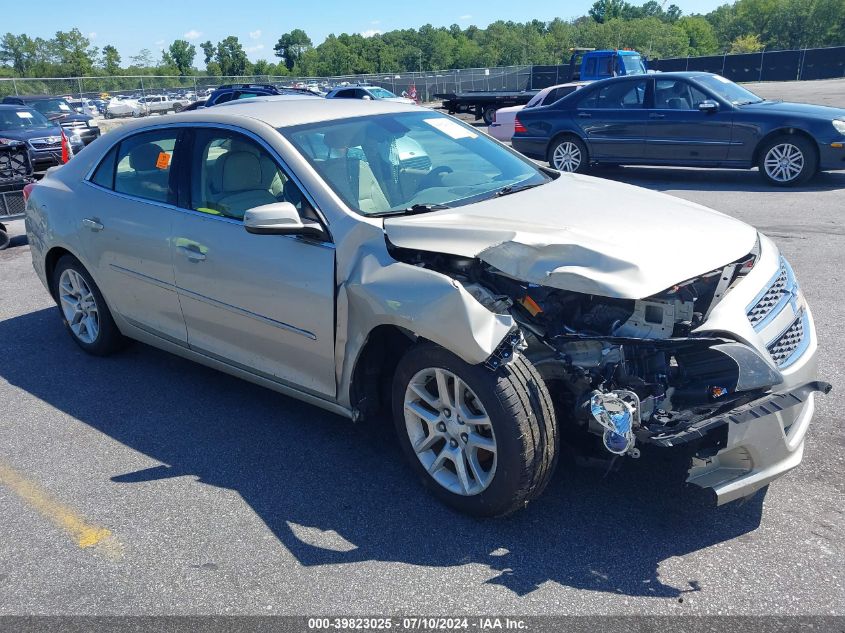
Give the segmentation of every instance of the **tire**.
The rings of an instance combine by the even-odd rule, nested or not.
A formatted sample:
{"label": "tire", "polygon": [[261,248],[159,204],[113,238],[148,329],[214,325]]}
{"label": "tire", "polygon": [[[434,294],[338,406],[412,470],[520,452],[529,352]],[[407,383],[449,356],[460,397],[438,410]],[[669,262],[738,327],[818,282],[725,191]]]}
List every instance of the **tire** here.
{"label": "tire", "polygon": [[790,135],[784,134],[771,139],[764,144],[759,151],[758,166],[761,176],[770,184],[782,187],[796,186],[804,183],[817,173],[818,159],[816,148],[812,142],[806,138],[796,134]]}
{"label": "tire", "polygon": [[113,114],[107,111],[104,115],[105,118],[107,119],[111,119],[115,116]]}
{"label": "tire", "polygon": [[0,228],[0,251],[7,249],[10,245],[11,239],[6,231]]}
{"label": "tire", "polygon": [[177,103],[178,104],[175,104],[173,109],[174,111],[174,113],[178,113],[182,110],[183,106],[182,105]]}
{"label": "tire", "polygon": [[560,171],[579,173],[585,173],[589,167],[589,154],[586,145],[578,138],[574,136],[565,136],[555,140],[549,147],[547,158],[548,162],[551,167]]}
{"label": "tire", "polygon": [[485,124],[488,126],[492,124],[494,120],[495,114],[498,108],[491,106],[487,106],[483,111],[482,117]]}
{"label": "tire", "polygon": [[[437,345],[426,343],[411,348],[398,363],[393,382],[393,417],[400,444],[413,469],[430,492],[445,504],[463,513],[481,517],[503,516],[520,509],[543,492],[555,468],[558,452],[558,432],[551,399],[544,383],[529,361],[520,356],[494,372],[482,365],[471,365]],[[445,408],[439,396],[438,371],[447,387],[445,392],[455,394],[454,378],[462,382],[463,406],[454,406],[455,397],[451,394]],[[459,476],[458,463],[451,456],[459,457],[464,473],[463,479]]]}
{"label": "tire", "polygon": [[[65,254],[57,263],[52,276],[52,285],[53,295],[58,305],[62,321],[71,337],[84,351],[97,356],[107,356],[125,347],[127,340],[119,331],[100,291],[88,272],[76,258]],[[96,334],[92,336],[90,321],[85,317],[77,319],[70,315],[76,311],[71,308],[71,300],[78,300],[81,294],[87,306],[92,306],[93,310],[89,308],[83,312],[96,323]]]}

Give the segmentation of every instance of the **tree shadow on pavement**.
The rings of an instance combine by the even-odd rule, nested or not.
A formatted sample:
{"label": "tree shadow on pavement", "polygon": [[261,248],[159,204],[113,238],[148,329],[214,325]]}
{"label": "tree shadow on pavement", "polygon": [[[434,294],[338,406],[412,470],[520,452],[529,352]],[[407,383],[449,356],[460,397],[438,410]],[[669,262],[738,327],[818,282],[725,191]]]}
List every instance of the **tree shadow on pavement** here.
{"label": "tree shadow on pavement", "polygon": [[682,483],[685,463],[665,452],[651,460],[627,461],[623,470],[609,474],[596,470],[580,470],[564,463],[544,495],[523,511],[502,520],[475,520],[455,513],[430,498],[405,464],[389,423],[355,424],[316,408],[140,344],[108,359],[88,357],[65,335],[54,307],[0,322],[0,339],[8,344],[0,370],[0,378],[164,465],[136,472],[105,472],[101,475],[125,486],[189,474],[205,484],[236,490],[304,567],[373,560],[433,567],[484,564],[497,575],[488,581],[524,596],[549,581],[576,588],[638,596],[675,598],[700,588],[694,576],[679,588],[660,582],[660,562],[746,534],[761,523],[763,492],[745,503],[707,509]]}

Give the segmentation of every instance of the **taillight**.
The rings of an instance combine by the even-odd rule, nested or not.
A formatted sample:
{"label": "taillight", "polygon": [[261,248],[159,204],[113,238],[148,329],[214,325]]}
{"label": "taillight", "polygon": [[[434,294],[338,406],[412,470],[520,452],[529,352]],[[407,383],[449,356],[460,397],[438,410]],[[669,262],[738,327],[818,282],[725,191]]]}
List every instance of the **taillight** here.
{"label": "taillight", "polygon": [[527,132],[527,130],[523,124],[521,122],[517,116],[514,121],[514,132],[517,133],[523,133]]}
{"label": "taillight", "polygon": [[30,183],[25,185],[22,191],[24,202],[28,201],[31,194],[33,188],[35,187],[36,183]]}

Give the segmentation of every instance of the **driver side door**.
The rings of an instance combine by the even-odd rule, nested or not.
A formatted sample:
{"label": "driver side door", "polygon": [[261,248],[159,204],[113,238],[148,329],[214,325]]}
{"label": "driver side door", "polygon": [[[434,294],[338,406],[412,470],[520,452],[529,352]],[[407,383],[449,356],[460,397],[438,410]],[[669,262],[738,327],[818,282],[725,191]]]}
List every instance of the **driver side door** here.
{"label": "driver side door", "polygon": [[180,212],[174,222],[173,241],[176,285],[186,325],[190,349],[273,381],[326,397],[336,396],[334,353],[335,291],[335,249],[326,232],[325,240],[286,235],[255,235],[244,230],[243,213],[253,207],[284,201],[292,202],[306,219],[320,220],[311,203],[269,146],[255,136],[233,130],[202,127],[190,131],[190,161],[186,161],[179,193]]}

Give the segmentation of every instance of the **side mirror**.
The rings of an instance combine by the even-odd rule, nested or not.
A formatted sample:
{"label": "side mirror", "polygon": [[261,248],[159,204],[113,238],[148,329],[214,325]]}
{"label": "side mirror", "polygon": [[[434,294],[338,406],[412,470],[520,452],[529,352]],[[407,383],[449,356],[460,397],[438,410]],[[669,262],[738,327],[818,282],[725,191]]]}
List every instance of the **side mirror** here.
{"label": "side mirror", "polygon": [[699,111],[703,112],[708,114],[717,112],[719,109],[719,105],[716,101],[710,100],[703,100],[698,106]]}
{"label": "side mirror", "polygon": [[372,97],[370,95],[366,95],[361,98],[364,100],[372,100]]}
{"label": "side mirror", "polygon": [[292,235],[301,235],[306,237],[323,238],[325,233],[319,223],[307,220],[303,221],[294,205],[289,202],[279,202],[256,207],[245,212],[243,220],[246,231],[255,234]]}

